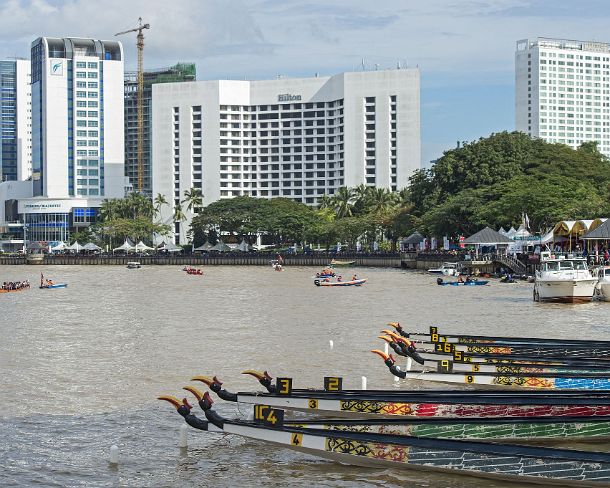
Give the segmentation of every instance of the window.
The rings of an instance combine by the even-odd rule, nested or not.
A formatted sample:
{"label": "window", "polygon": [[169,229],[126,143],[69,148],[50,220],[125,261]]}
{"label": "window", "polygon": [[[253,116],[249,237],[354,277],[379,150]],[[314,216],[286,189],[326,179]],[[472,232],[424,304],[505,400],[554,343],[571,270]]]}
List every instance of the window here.
{"label": "window", "polygon": [[77,179],[77,184],[80,185],[86,185],[87,183],[87,179]]}
{"label": "window", "polygon": [[86,127],[87,123],[87,121],[83,120],[77,120],[77,127]]}
{"label": "window", "polygon": [[77,88],[85,88],[87,87],[87,83],[83,81],[77,81],[76,84]]}
{"label": "window", "polygon": [[86,92],[84,91],[77,91],[76,93],[76,97],[79,98],[86,98]]}
{"label": "window", "polygon": [[96,101],[88,101],[88,107],[93,108],[97,108],[98,106],[98,102]]}
{"label": "window", "polygon": [[96,140],[89,140],[88,142],[88,146],[97,147],[98,145],[98,141]]}
{"label": "window", "polygon": [[85,101],[78,100],[77,103],[77,107],[85,107],[87,106],[87,102]]}
{"label": "window", "polygon": [[89,150],[88,153],[89,156],[98,156],[98,151],[96,150]]}
{"label": "window", "polygon": [[77,146],[81,147],[83,146],[87,146],[87,141],[85,140],[77,140]]}
{"label": "window", "polygon": [[98,121],[94,120],[90,120],[89,122],[88,120],[88,126],[91,127],[98,127]]}
{"label": "window", "polygon": [[98,131],[90,131],[92,130],[88,131],[88,136],[91,137],[98,137]]}
{"label": "window", "polygon": [[87,76],[86,77],[86,72],[77,71],[76,74],[76,78],[86,78]]}
{"label": "window", "polygon": [[85,62],[80,61],[76,62],[76,68],[86,68],[87,65],[86,62]]}
{"label": "window", "polygon": [[89,169],[88,172],[89,176],[98,176],[98,169]]}
{"label": "window", "polygon": [[88,82],[87,85],[88,88],[98,88],[98,83],[96,82]]}
{"label": "window", "polygon": [[98,98],[98,93],[96,92],[90,92],[92,91],[88,92],[88,98]]}
{"label": "window", "polygon": [[98,65],[98,63],[96,62],[88,62],[87,67],[91,69],[97,69]]}
{"label": "window", "polygon": [[89,185],[92,186],[97,186],[99,184],[99,180],[97,179],[89,179]]}
{"label": "window", "polygon": [[98,117],[98,111],[89,111],[88,114],[89,117]]}
{"label": "window", "polygon": [[77,111],[77,117],[85,117],[87,116],[87,112],[86,111],[78,110]]}
{"label": "window", "polygon": [[85,150],[77,150],[77,156],[87,156],[87,151]]}
{"label": "window", "polygon": [[83,130],[77,130],[77,137],[86,137],[87,135],[87,131]]}
{"label": "window", "polygon": [[97,79],[98,75],[97,72],[88,72],[87,75],[88,79],[89,78]]}

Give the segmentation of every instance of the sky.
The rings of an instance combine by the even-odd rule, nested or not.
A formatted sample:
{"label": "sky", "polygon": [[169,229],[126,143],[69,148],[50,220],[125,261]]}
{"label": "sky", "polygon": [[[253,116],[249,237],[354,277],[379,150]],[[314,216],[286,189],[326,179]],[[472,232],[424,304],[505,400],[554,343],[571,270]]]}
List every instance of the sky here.
{"label": "sky", "polygon": [[[0,0],[0,58],[29,57],[30,42],[39,36],[113,39],[115,33],[136,27],[140,16],[151,26],[145,33],[144,68],[161,68],[183,60],[197,63],[197,79],[264,79],[278,77],[323,76],[353,70],[394,68],[398,66],[419,67],[421,75],[421,121],[422,161],[425,165],[461,141],[472,141],[503,130],[514,130],[514,54],[516,41],[528,38],[547,37],[610,42],[610,0],[377,0],[132,0]],[[117,38],[123,41],[126,70],[136,70],[135,33]]]}

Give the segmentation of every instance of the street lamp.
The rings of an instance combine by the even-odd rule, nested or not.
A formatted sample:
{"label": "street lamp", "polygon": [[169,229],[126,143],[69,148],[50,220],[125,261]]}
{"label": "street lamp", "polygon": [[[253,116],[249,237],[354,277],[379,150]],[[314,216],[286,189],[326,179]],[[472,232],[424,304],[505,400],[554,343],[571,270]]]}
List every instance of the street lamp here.
{"label": "street lamp", "polygon": [[27,232],[28,226],[25,222],[25,213],[23,219],[24,219],[23,224],[23,253],[26,254],[27,250]]}

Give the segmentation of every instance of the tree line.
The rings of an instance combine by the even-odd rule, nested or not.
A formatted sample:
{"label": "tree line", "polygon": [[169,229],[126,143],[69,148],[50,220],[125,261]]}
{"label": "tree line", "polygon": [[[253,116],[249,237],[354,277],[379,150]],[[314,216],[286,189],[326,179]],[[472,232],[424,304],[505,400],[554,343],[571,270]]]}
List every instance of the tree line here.
{"label": "tree line", "polygon": [[[610,215],[610,162],[599,151],[596,142],[583,143],[576,151],[562,144],[553,144],[516,132],[501,132],[448,150],[429,168],[415,171],[406,188],[396,192],[364,185],[338,188],[334,195],[322,195],[316,208],[285,198],[261,199],[244,196],[220,200],[203,207],[201,191],[194,188],[186,192],[183,201],[173,209],[173,221],[184,221],[184,209],[195,211],[188,236],[197,247],[208,239],[214,244],[219,236],[228,234],[253,242],[256,235],[265,234],[275,243],[305,243],[327,247],[340,242],[355,249],[357,241],[366,249],[378,243],[382,249],[395,249],[399,239],[417,231],[425,235],[455,239],[460,235],[469,236],[487,225],[493,228],[519,226],[524,213],[528,214],[532,230],[541,232],[563,219],[575,220]],[[151,200],[141,195],[132,194],[125,199],[104,201],[96,224],[85,231],[98,239],[119,241],[127,237],[148,242],[154,234],[171,236],[171,226],[158,221],[161,207],[168,204],[162,194]]]}

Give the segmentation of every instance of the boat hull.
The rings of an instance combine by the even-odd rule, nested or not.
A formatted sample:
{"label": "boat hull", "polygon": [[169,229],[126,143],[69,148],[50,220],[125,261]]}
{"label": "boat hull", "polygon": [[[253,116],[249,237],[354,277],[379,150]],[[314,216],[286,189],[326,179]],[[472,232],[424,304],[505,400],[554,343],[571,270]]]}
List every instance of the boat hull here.
{"label": "boat hull", "polygon": [[328,287],[345,286],[362,286],[368,279],[362,279],[349,281],[335,282],[327,282],[317,279],[313,281],[316,286]]}
{"label": "boat hull", "polygon": [[38,287],[41,289],[50,289],[65,288],[69,285],[64,283],[63,283],[59,283],[57,284],[49,285],[45,285]]}
{"label": "boat hull", "polygon": [[597,287],[600,293],[599,298],[605,301],[610,301],[610,281],[604,281],[606,280],[598,282]]}
{"label": "boat hull", "polygon": [[536,279],[534,287],[534,299],[537,301],[549,301],[569,303],[583,303],[591,301],[595,291],[596,279],[568,280],[552,280]]}

